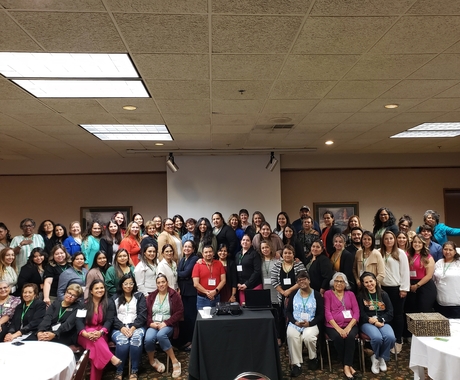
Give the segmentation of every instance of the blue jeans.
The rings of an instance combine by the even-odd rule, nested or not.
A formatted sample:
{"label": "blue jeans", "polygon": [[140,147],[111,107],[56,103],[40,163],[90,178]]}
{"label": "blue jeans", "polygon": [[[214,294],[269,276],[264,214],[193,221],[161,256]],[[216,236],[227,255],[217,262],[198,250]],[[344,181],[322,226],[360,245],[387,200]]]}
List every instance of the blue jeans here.
{"label": "blue jeans", "polygon": [[388,324],[385,323],[383,327],[377,327],[368,323],[366,323],[361,326],[361,331],[370,337],[371,341],[370,342],[371,346],[376,358],[382,358],[387,362],[390,358],[390,349],[395,346],[396,339],[392,327]]}
{"label": "blue jeans", "polygon": [[173,327],[167,326],[159,330],[151,328],[148,328],[145,337],[144,345],[147,352],[151,352],[155,351],[155,347],[157,340],[163,352],[169,350],[172,346],[170,342],[170,338],[172,337],[173,333]]}
{"label": "blue jeans", "polygon": [[217,304],[217,302],[220,302],[220,295],[218,295],[213,299],[215,300],[210,300],[209,298],[198,295],[197,298],[197,309],[202,311],[203,307],[208,306],[215,307]]}
{"label": "blue jeans", "polygon": [[145,330],[144,328],[137,328],[134,332],[132,336],[129,338],[122,334],[120,330],[113,331],[112,336],[112,341],[116,344],[116,348],[115,355],[123,362],[117,368],[116,373],[120,375],[123,371],[123,366],[127,361],[129,353],[131,357],[131,373],[137,373],[142,353],[142,346]]}

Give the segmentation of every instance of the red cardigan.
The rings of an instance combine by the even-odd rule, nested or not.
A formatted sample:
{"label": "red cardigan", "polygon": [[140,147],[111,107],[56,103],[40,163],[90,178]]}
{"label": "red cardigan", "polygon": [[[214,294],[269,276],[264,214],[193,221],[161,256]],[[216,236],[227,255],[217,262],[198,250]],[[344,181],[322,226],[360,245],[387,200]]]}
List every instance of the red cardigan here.
{"label": "red cardigan", "polygon": [[[173,289],[168,287],[169,298],[169,302],[171,317],[163,322],[168,326],[172,326],[174,330],[172,338],[177,339],[179,335],[179,321],[183,320],[184,314],[184,310],[181,298],[179,294]],[[152,308],[156,297],[158,293],[158,289],[148,295],[147,300],[147,327],[148,329],[153,321],[152,314]]]}

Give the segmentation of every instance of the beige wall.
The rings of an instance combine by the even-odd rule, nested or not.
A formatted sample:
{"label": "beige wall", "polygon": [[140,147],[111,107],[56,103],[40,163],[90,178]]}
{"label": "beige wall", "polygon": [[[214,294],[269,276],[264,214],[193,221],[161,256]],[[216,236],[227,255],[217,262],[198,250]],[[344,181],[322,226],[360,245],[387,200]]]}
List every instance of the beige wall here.
{"label": "beige wall", "polygon": [[460,188],[460,169],[456,168],[435,169],[423,168],[414,168],[410,169],[366,169],[344,170],[293,170],[281,172],[281,182],[282,208],[291,216],[298,217],[299,207],[305,204],[312,207],[314,202],[359,202],[359,214],[364,227],[372,230],[374,216],[378,208],[387,207],[392,211],[397,219],[406,212],[414,219],[414,226],[419,226],[422,222],[423,213],[428,209],[437,210],[441,215],[441,221],[444,222],[444,211],[443,188]]}
{"label": "beige wall", "polygon": [[80,207],[91,206],[133,206],[133,212],[141,212],[145,218],[151,218],[155,213],[166,217],[166,172],[159,173],[112,174],[58,175],[14,176],[4,176],[0,177],[1,198],[0,221],[4,221],[14,236],[20,232],[19,223],[24,217],[32,217],[38,225],[45,218],[68,225],[71,220],[80,220]]}

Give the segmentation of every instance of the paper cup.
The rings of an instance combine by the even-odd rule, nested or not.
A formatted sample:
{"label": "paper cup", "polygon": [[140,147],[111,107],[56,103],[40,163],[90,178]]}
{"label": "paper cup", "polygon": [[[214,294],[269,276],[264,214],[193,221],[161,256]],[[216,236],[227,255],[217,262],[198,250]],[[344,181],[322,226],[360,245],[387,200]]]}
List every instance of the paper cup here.
{"label": "paper cup", "polygon": [[203,310],[204,314],[208,316],[211,315],[211,310],[212,308],[208,306],[204,307],[203,306]]}

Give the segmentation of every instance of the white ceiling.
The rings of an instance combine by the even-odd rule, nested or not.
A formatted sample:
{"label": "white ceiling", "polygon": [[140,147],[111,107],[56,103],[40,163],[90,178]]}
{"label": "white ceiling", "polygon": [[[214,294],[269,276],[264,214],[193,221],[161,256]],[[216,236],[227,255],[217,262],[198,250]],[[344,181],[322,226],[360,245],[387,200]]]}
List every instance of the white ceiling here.
{"label": "white ceiling", "polygon": [[[175,140],[164,144],[163,150],[200,149],[278,149],[312,147],[318,149],[318,154],[401,153],[439,152],[460,152],[460,139],[388,139],[392,135],[424,122],[460,121],[460,0],[290,0],[41,0],[0,0],[0,51],[128,53],[152,96],[152,99],[37,99],[0,76],[0,160],[30,160],[109,158],[130,157],[126,149],[159,148],[149,141],[101,141],[80,128],[78,124],[128,124],[166,124]],[[295,124],[292,130],[272,131],[272,125]],[[122,105],[137,105],[137,111],[123,111]],[[401,106],[390,111],[382,106],[395,102]],[[336,143],[325,147],[328,138]]]}

